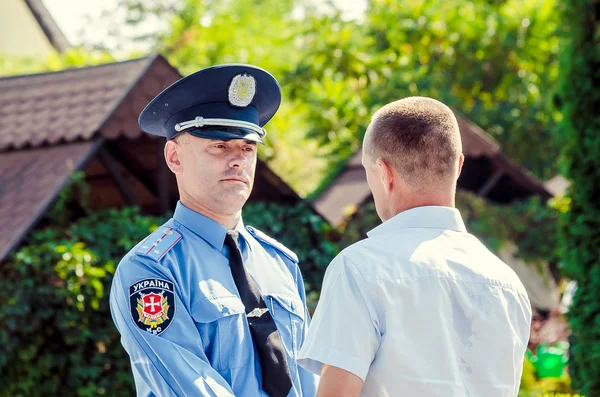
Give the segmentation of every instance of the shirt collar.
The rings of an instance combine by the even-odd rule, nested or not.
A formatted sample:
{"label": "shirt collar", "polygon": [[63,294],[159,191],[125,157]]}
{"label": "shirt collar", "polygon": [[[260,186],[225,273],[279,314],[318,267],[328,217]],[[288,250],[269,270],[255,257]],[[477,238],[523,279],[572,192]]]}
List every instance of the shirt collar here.
{"label": "shirt collar", "polygon": [[460,232],[466,232],[466,228],[462,219],[459,211],[455,208],[439,206],[425,206],[418,207],[404,211],[396,215],[367,233],[368,237],[371,237],[385,233],[402,229],[419,228],[439,229],[452,230]]}
{"label": "shirt collar", "polygon": [[[225,227],[216,221],[208,217],[190,209],[178,201],[173,217],[176,221],[180,223],[202,238],[215,248],[220,251],[223,249],[224,241],[227,231]],[[244,223],[241,217],[234,229],[237,230],[246,240]]]}

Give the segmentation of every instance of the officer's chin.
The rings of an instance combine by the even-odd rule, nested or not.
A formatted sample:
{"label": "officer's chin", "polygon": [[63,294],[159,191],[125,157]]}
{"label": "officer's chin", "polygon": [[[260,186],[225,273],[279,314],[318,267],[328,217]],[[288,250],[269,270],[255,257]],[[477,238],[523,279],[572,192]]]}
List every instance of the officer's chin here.
{"label": "officer's chin", "polygon": [[250,188],[246,188],[244,189],[230,189],[224,192],[221,199],[221,204],[229,208],[229,212],[234,213],[240,210],[249,198],[250,194]]}
{"label": "officer's chin", "polygon": [[249,196],[252,188],[252,181],[250,180],[222,179],[224,180],[220,180],[219,184],[223,191],[227,193],[236,195],[240,194],[244,195]]}
{"label": "officer's chin", "polygon": [[224,194],[237,195],[244,195],[249,196],[251,188],[247,182],[233,181],[222,181],[221,184]]}

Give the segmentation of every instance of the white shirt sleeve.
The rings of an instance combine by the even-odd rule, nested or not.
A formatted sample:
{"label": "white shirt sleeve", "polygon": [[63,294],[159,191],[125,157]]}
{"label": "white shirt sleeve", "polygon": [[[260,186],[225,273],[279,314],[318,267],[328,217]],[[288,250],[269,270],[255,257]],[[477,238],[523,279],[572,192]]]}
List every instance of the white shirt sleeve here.
{"label": "white shirt sleeve", "polygon": [[305,368],[316,374],[320,374],[322,363],[340,368],[357,375],[364,381],[381,341],[381,337],[374,303],[367,284],[362,276],[348,257],[343,252],[332,261],[326,272],[324,280],[320,299],[313,318],[306,338],[298,357],[298,363]]}

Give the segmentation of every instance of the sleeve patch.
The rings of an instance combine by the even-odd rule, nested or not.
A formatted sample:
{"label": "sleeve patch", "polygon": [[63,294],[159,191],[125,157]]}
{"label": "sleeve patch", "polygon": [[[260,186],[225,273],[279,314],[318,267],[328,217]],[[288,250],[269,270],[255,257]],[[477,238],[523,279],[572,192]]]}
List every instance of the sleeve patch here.
{"label": "sleeve patch", "polygon": [[148,257],[158,261],[174,246],[182,239],[182,235],[173,228],[161,226],[145,240],[143,242],[136,250],[136,254],[139,255]]}
{"label": "sleeve patch", "polygon": [[174,283],[160,279],[148,278],[137,281],[129,287],[130,312],[135,325],[143,331],[147,332],[154,335],[159,335],[167,329],[174,319],[175,313],[175,296]]}
{"label": "sleeve patch", "polygon": [[276,240],[268,236],[267,235],[251,226],[247,226],[246,228],[250,234],[258,240],[263,242],[271,246],[276,249],[285,256],[293,262],[297,264],[299,260],[296,254],[292,251]]}

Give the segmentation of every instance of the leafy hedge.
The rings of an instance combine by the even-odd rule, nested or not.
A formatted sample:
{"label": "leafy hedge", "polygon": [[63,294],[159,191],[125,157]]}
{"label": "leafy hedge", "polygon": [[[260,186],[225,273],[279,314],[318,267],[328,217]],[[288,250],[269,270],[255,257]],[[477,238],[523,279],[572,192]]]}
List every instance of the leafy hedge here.
{"label": "leafy hedge", "polygon": [[563,148],[562,159],[564,174],[571,182],[569,193],[571,203],[569,211],[562,217],[561,230],[565,271],[578,285],[568,317],[576,342],[573,348],[573,382],[585,395],[600,396],[600,301],[598,293],[600,289],[600,203],[597,199],[600,195],[600,80],[600,3],[596,0],[566,0],[565,12],[562,17],[565,35],[561,61],[561,83],[557,99],[564,117],[557,134],[558,139]]}
{"label": "leafy hedge", "polygon": [[308,203],[302,203],[294,207],[281,206],[271,203],[257,203],[244,206],[244,223],[252,225],[291,248],[298,255],[307,293],[307,304],[311,312],[316,306],[325,270],[329,263],[339,251],[337,241],[339,236],[323,218],[316,214]]}
{"label": "leafy hedge", "polygon": [[545,202],[536,195],[526,200],[514,202],[510,205],[496,205],[465,191],[458,191],[456,204],[461,212],[469,232],[481,239],[491,251],[497,253],[508,240],[517,245],[518,251],[515,255],[528,263],[539,267],[551,264],[558,264],[560,257],[557,226],[559,216],[568,207],[568,200],[558,197]]}
{"label": "leafy hedge", "polygon": [[133,382],[128,359],[120,344],[119,337],[111,319],[108,301],[108,293],[115,267],[122,255],[161,223],[160,219],[142,216],[134,209],[100,211],[83,218],[71,225],[56,225],[32,233],[26,246],[14,253],[8,262],[0,267],[0,277],[4,282],[0,292],[0,377],[1,381],[0,396],[12,397],[29,396],[111,396],[134,395]]}

